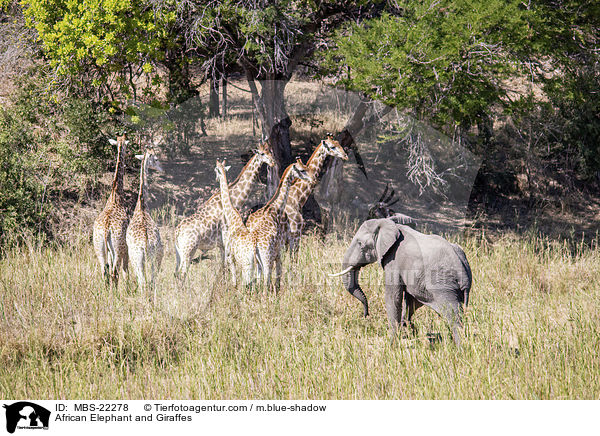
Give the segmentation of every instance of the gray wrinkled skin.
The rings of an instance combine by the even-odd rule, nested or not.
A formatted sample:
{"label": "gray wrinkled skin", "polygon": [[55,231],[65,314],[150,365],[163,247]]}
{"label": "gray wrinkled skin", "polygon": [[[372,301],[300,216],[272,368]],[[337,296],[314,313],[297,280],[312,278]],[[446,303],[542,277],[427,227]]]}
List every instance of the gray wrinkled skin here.
{"label": "gray wrinkled skin", "polygon": [[359,272],[362,266],[378,261],[385,271],[385,304],[392,337],[396,338],[398,331],[398,324],[402,327],[410,325],[410,320],[416,309],[423,305],[428,306],[446,319],[452,329],[454,341],[460,346],[459,330],[462,326],[463,307],[467,305],[472,281],[471,269],[462,248],[436,235],[425,235],[406,225],[398,224],[388,218],[366,220],[358,230],[345,254],[342,266],[344,270],[352,265],[352,269],[341,278],[347,291],[363,303],[364,316],[368,316],[368,303],[358,281]]}

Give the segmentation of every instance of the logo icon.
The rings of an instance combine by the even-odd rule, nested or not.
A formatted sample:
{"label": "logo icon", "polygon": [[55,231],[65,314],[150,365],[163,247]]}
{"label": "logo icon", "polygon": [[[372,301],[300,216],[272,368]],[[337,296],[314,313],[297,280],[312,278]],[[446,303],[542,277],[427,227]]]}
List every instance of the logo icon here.
{"label": "logo icon", "polygon": [[14,433],[17,428],[22,429],[48,429],[50,416],[50,411],[34,403],[23,401],[3,406],[6,410],[6,428],[9,433]]}

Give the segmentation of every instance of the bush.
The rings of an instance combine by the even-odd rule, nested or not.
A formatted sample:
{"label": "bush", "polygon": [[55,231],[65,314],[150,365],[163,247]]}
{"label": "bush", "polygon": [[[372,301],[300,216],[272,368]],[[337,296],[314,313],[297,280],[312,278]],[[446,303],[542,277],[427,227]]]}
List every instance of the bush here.
{"label": "bush", "polygon": [[3,109],[0,113],[0,160],[2,164],[0,168],[0,247],[6,246],[10,242],[15,242],[33,230],[42,231],[46,230],[44,223],[49,209],[45,197],[46,193],[44,184],[36,177],[28,157],[32,155],[31,150],[33,142],[27,124],[20,119],[17,111]]}
{"label": "bush", "polygon": [[43,69],[34,70],[17,84],[16,91],[8,105],[0,110],[0,158],[3,164],[0,171],[0,247],[18,243],[29,233],[39,233],[49,237],[49,220],[53,207],[52,202],[67,191],[79,197],[106,167],[105,163],[108,158],[112,158],[110,146],[100,128],[109,122],[107,115],[84,100],[62,96],[52,86]]}

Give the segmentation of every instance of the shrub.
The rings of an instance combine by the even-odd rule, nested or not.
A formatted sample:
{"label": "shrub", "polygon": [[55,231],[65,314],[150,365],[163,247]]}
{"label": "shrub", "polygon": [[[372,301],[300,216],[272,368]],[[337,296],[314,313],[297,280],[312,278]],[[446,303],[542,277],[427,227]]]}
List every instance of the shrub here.
{"label": "shrub", "polygon": [[18,243],[28,233],[40,233],[48,237],[50,228],[48,224],[53,207],[52,203],[67,190],[79,197],[106,167],[105,162],[111,155],[107,139],[102,132],[101,127],[109,124],[108,116],[84,100],[64,96],[54,89],[43,69],[37,68],[19,82],[9,104],[0,110],[0,158],[2,165],[0,172],[0,247]]}

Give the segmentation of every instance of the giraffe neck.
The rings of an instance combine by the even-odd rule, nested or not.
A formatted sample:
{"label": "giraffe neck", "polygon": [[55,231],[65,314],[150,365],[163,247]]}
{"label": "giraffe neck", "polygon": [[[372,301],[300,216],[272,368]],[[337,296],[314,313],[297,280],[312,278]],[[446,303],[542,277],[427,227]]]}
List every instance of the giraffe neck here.
{"label": "giraffe neck", "polygon": [[241,171],[237,178],[231,184],[231,189],[229,193],[233,207],[237,209],[242,207],[247,198],[248,194],[261,166],[261,162],[256,154],[255,154],[248,162]]}
{"label": "giraffe neck", "polygon": [[271,214],[275,216],[280,216],[285,208],[288,197],[289,192],[292,185],[292,169],[293,165],[290,165],[284,172],[281,178],[277,189],[270,201],[266,204],[264,208],[270,211]]}
{"label": "giraffe neck", "polygon": [[142,160],[140,175],[140,184],[138,194],[138,200],[136,206],[136,210],[144,211],[146,207],[147,185],[147,158],[148,156],[146,152]]}
{"label": "giraffe neck", "polygon": [[312,175],[316,175],[321,170],[326,159],[327,155],[323,146],[319,144],[312,154],[307,162],[306,167],[307,165],[307,171]]}
{"label": "giraffe neck", "polygon": [[223,208],[223,215],[226,223],[232,230],[239,227],[244,225],[241,217],[239,213],[233,205],[231,200],[229,187],[227,182],[226,175],[219,173],[220,192],[221,200]]}
{"label": "giraffe neck", "polygon": [[299,180],[294,183],[294,187],[292,194],[300,206],[301,207],[305,204],[309,196],[317,182],[317,177],[323,166],[327,155],[324,151],[323,147],[320,143],[307,162],[307,171],[311,176],[311,181]]}
{"label": "giraffe neck", "polygon": [[118,141],[118,148],[117,161],[113,180],[112,185],[111,197],[117,197],[124,198],[124,188],[123,184],[124,174],[124,159],[126,147],[125,141]]}

